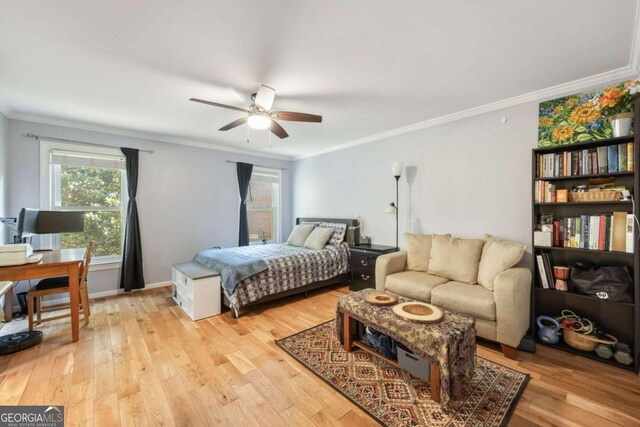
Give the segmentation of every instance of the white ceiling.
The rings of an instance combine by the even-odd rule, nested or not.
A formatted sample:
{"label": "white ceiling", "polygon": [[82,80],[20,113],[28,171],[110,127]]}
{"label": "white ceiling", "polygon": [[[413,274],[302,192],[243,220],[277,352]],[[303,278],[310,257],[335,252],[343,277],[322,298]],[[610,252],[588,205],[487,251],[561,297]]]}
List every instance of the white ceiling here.
{"label": "white ceiling", "polygon": [[[307,155],[397,128],[616,69],[629,66],[638,4],[637,0],[458,1],[434,0],[404,1],[339,0],[199,1],[0,0],[0,110],[9,116],[24,113],[145,132],[188,140],[294,157]],[[281,122],[291,137],[268,147],[265,131],[253,131],[251,144],[247,146],[245,126],[223,133],[216,130],[242,114],[189,102],[187,98],[196,97],[244,107],[248,106],[249,96],[261,82],[277,89],[275,109],[321,114],[325,120],[320,125]]]}

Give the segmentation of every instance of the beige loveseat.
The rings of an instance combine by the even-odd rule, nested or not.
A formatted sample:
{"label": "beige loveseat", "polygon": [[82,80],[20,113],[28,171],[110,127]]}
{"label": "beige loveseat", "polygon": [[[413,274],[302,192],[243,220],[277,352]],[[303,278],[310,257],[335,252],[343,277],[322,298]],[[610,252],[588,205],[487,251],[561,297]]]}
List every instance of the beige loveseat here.
{"label": "beige loveseat", "polygon": [[488,235],[483,239],[461,239],[445,235],[421,235],[405,233],[406,250],[380,256],[376,263],[376,289],[430,303],[449,310],[469,315],[476,319],[477,336],[499,342],[506,357],[515,358],[517,346],[529,327],[530,309],[531,271],[525,268],[513,268],[521,261],[526,246],[504,241]]}

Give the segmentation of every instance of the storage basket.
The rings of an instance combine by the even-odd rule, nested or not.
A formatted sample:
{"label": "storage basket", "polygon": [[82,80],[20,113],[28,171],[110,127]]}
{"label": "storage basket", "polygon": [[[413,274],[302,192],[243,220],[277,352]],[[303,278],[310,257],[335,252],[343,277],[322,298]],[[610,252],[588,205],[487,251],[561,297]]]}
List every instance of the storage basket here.
{"label": "storage basket", "polygon": [[594,351],[598,343],[610,345],[614,345],[618,342],[616,338],[608,334],[605,336],[609,339],[603,339],[593,335],[587,335],[565,329],[564,328],[563,333],[564,340],[567,345],[578,350],[587,351]]}
{"label": "storage basket", "polygon": [[620,200],[621,196],[621,192],[617,191],[608,191],[598,191],[576,192],[569,192],[569,202],[602,201],[616,201]]}

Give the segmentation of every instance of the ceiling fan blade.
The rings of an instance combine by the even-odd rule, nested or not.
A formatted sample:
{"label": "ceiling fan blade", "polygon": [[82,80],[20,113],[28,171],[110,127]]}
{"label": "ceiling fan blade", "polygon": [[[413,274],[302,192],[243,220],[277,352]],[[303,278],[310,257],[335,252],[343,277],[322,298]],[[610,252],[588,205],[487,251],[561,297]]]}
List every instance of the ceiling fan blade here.
{"label": "ceiling fan blade", "polygon": [[195,98],[190,98],[189,100],[193,102],[196,102],[204,104],[233,110],[238,111],[249,113],[249,111],[245,109],[239,107],[231,106],[214,102]]}
{"label": "ceiling fan blade", "polygon": [[247,122],[248,118],[249,117],[243,117],[228,124],[219,129],[221,131],[226,131],[236,127]]}
{"label": "ceiling fan blade", "polygon": [[254,102],[256,106],[265,110],[266,111],[270,110],[273,104],[275,96],[275,89],[265,85],[261,85],[257,92]]}
{"label": "ceiling fan blade", "polygon": [[276,111],[271,113],[272,117],[276,118],[280,120],[292,121],[309,122],[318,122],[318,123],[322,122],[322,116],[304,113],[280,111]]}
{"label": "ceiling fan blade", "polygon": [[286,138],[289,136],[282,126],[273,120],[271,120],[271,132],[275,134],[277,136],[282,139]]}

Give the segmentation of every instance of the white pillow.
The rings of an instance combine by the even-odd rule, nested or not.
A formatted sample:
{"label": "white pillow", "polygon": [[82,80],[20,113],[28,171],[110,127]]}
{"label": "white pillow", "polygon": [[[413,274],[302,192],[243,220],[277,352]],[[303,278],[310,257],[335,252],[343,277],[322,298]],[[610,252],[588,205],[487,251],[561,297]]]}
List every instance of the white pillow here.
{"label": "white pillow", "polygon": [[288,245],[302,247],[305,243],[307,239],[316,227],[316,224],[300,224],[295,227],[288,239],[287,242]]}
{"label": "white pillow", "polygon": [[329,228],[333,230],[333,234],[329,242],[330,245],[338,245],[342,243],[344,239],[346,233],[347,225],[343,223],[320,222],[318,225],[319,228]]}
{"label": "white pillow", "polygon": [[307,239],[304,244],[304,248],[315,249],[323,249],[332,236],[335,231],[331,228],[316,227],[312,232]]}

